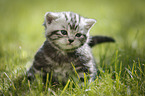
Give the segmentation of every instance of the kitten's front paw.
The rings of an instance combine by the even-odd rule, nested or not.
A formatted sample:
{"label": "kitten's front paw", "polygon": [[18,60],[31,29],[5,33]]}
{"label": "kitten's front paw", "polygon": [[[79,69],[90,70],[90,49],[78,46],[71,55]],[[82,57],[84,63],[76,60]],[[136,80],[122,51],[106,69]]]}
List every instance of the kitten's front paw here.
{"label": "kitten's front paw", "polygon": [[30,80],[34,80],[35,76],[33,71],[31,67],[26,73],[27,79]]}
{"label": "kitten's front paw", "polygon": [[27,73],[27,79],[30,80],[34,80],[35,77],[33,73]]}

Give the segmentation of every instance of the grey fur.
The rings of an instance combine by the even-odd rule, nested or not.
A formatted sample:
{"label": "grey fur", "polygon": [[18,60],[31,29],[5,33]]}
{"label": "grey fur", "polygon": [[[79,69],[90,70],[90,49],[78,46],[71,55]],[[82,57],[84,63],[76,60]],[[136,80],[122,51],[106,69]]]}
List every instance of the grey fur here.
{"label": "grey fur", "polygon": [[75,71],[72,66],[71,63],[74,64],[75,68],[78,73],[80,78],[83,78],[83,72],[90,75],[91,77],[90,81],[94,79],[96,71],[95,67],[95,63],[93,57],[91,53],[90,47],[86,44],[83,46],[72,52],[64,53],[56,49],[52,46],[51,45],[48,41],[45,41],[43,45],[36,54],[34,60],[32,67],[29,69],[28,73],[28,77],[30,78],[34,78],[34,73],[38,73],[36,72],[39,71],[43,70],[43,74],[41,74],[45,77],[47,73],[49,74],[53,72],[53,79],[52,77],[53,82],[59,82],[66,83],[67,80],[69,76],[75,77],[74,76],[76,75]]}
{"label": "grey fur", "polygon": [[[55,82],[61,82],[65,84],[69,77],[75,79],[73,78],[78,78],[76,75],[75,70],[76,69],[77,72],[79,76],[83,81],[84,76],[84,72],[89,78],[90,83],[95,77],[97,69],[96,70],[95,64],[96,66],[94,59],[92,55],[90,46],[89,45],[89,38],[90,38],[88,33],[90,28],[96,22],[92,19],[88,19],[81,16],[77,14],[72,12],[67,12],[57,13],[47,12],[44,24],[46,32],[46,39],[44,43],[40,49],[39,49],[34,58],[33,64],[27,72],[27,75],[29,79],[35,78],[35,74],[41,74],[44,78],[48,74],[52,74],[52,81]],[[67,44],[65,48],[65,46],[60,44],[62,42],[58,41],[61,39],[65,41],[68,40],[67,43],[70,39],[71,37],[71,42],[68,46],[72,43],[76,43],[77,45],[78,46],[74,45],[68,49],[67,48]],[[64,33],[61,34],[62,30],[55,28],[51,28],[54,26],[51,25],[56,24],[56,21],[59,27],[59,22],[62,27],[65,30],[69,30],[67,34],[63,31]],[[76,35],[78,32],[82,32],[80,38],[80,33]],[[66,23],[68,25],[61,25],[62,24]],[[72,64],[75,66],[75,69],[73,67]],[[61,23],[62,21],[65,23]],[[52,29],[51,30],[51,31],[48,30]],[[51,26],[52,26],[52,27],[48,27]]]}

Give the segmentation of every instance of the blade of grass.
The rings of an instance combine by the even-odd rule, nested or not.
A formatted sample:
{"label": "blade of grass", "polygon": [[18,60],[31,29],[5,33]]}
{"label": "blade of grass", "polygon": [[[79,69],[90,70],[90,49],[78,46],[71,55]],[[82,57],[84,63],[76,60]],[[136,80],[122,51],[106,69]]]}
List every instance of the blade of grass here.
{"label": "blade of grass", "polygon": [[48,88],[49,95],[51,96],[50,93],[51,92],[52,92],[54,96],[58,96],[57,95],[52,89]]}
{"label": "blade of grass", "polygon": [[46,83],[45,88],[45,92],[46,92],[48,85],[48,80],[49,74],[47,72]]}
{"label": "blade of grass", "polygon": [[28,79],[28,85],[30,91],[31,89],[30,81]]}
{"label": "blade of grass", "polygon": [[85,73],[84,74],[84,88],[86,88],[87,84],[87,77]]}
{"label": "blade of grass", "polygon": [[13,82],[12,81],[6,73],[4,71],[4,73],[8,79],[11,83],[14,89],[15,91],[16,89]]}
{"label": "blade of grass", "polygon": [[75,67],[71,61],[71,64],[75,72],[75,73],[79,79],[80,81],[80,78],[75,68]]}
{"label": "blade of grass", "polygon": [[70,82],[70,78],[67,83],[61,93],[60,96],[62,96],[65,91],[67,88]]}

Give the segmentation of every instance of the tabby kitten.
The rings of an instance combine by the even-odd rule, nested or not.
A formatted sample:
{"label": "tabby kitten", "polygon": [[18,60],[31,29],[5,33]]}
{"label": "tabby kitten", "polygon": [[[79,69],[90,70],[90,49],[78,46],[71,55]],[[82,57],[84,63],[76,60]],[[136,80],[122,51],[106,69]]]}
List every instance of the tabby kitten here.
{"label": "tabby kitten", "polygon": [[[92,55],[90,46],[95,46],[94,42],[88,42],[90,41],[89,32],[90,28],[95,24],[96,20],[92,19],[85,18],[75,13],[71,12],[57,12],[59,13],[51,12],[47,12],[45,16],[45,20],[44,24],[45,28],[45,33],[46,39],[44,43],[41,47],[36,54],[34,58],[33,64],[27,72],[27,76],[31,79],[35,77],[35,74],[41,74],[45,78],[47,74],[52,75],[52,82],[62,82],[64,85],[70,76],[72,79],[77,78],[75,71],[76,70],[78,74],[78,76],[83,82],[84,76],[84,72],[89,78],[90,83],[95,77],[96,71],[95,62]],[[73,67],[74,65],[75,69]]]}

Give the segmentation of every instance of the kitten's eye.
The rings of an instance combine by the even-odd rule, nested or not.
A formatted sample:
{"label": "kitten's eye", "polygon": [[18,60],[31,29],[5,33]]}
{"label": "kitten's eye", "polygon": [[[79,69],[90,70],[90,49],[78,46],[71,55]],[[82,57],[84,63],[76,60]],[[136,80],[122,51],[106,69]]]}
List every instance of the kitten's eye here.
{"label": "kitten's eye", "polygon": [[67,35],[67,31],[65,30],[61,30],[61,32],[63,35]]}
{"label": "kitten's eye", "polygon": [[80,33],[78,33],[74,36],[79,37],[81,37],[82,34]]}

